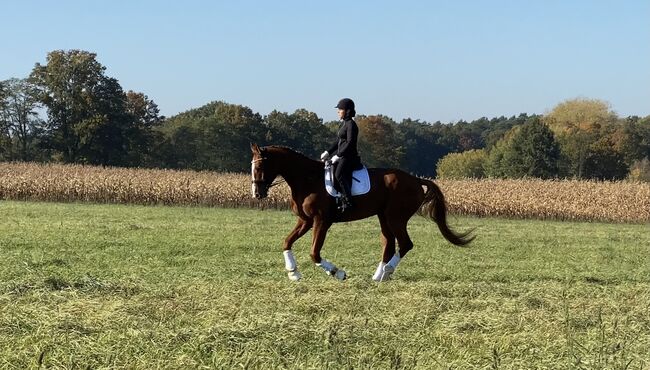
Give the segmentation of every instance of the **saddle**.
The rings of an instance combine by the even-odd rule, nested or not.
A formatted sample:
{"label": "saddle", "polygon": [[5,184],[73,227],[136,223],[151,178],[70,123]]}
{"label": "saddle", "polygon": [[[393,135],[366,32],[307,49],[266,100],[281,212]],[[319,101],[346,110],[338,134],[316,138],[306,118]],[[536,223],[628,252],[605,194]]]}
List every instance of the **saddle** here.
{"label": "saddle", "polygon": [[[352,171],[352,181],[351,196],[367,194],[370,190],[370,181],[368,171],[364,164],[360,169]],[[325,183],[325,188],[330,195],[337,198],[342,196],[335,186],[336,181],[334,180],[333,167],[328,161],[325,165],[324,175]]]}

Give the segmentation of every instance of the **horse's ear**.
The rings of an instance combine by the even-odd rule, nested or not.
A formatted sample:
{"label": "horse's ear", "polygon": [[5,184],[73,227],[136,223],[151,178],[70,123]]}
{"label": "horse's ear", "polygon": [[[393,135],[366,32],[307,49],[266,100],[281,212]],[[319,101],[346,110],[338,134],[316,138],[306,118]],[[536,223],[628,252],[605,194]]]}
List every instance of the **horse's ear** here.
{"label": "horse's ear", "polygon": [[261,151],[258,145],[254,143],[253,143],[250,144],[251,150],[254,154],[260,154]]}

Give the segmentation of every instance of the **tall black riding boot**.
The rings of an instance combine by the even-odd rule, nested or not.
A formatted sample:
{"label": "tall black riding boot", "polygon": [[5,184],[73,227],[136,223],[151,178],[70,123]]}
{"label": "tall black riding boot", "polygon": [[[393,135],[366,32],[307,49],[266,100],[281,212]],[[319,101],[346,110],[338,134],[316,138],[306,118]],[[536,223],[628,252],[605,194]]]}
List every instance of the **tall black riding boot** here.
{"label": "tall black riding boot", "polygon": [[349,181],[344,180],[340,182],[341,192],[341,203],[339,207],[341,211],[341,212],[345,212],[353,207],[351,192],[351,185]]}

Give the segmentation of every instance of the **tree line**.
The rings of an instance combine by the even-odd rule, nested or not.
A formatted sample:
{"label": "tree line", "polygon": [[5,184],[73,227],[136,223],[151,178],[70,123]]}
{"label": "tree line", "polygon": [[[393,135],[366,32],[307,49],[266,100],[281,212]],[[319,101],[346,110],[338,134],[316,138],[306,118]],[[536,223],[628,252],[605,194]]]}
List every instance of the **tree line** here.
{"label": "tree line", "polygon": [[[249,143],[286,145],[313,158],[334,142],[339,123],[335,121],[325,122],[314,113],[301,108],[292,113],[276,111],[262,115],[245,106],[215,101],[168,118],[161,116],[157,104],[144,93],[123,90],[117,79],[106,75],[106,68],[98,62],[96,54],[81,50],[57,50],[49,53],[45,64],[36,63],[29,76],[0,81],[0,160],[75,163],[127,167],[146,167],[241,172],[249,171]],[[407,118],[398,122],[384,115],[356,116],[360,131],[359,148],[364,163],[371,167],[397,167],[422,176],[459,177],[521,177],[601,179],[643,178],[650,175],[650,117],[618,117],[603,100],[575,99],[560,103],[549,114],[487,118],[451,123],[429,122]]]}

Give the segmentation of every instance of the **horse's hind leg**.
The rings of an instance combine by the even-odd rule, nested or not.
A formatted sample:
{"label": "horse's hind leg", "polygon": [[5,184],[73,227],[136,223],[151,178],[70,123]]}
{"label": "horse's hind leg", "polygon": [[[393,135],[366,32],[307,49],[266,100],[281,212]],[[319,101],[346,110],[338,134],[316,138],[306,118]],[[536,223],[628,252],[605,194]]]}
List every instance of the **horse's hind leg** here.
{"label": "horse's hind leg", "polygon": [[381,281],[384,274],[383,270],[384,266],[388,263],[395,253],[395,237],[392,231],[389,226],[385,216],[383,214],[378,216],[380,223],[381,230],[382,254],[382,259],[377,268],[372,278],[373,280],[377,281]]}
{"label": "horse's hind leg", "polygon": [[283,252],[285,263],[285,267],[287,271],[289,279],[293,281],[298,281],[302,277],[298,270],[295,258],[291,249],[294,242],[305,234],[312,226],[312,220],[304,220],[299,217],[297,223],[292,231],[286,238],[284,243]]}
{"label": "horse's hind leg", "polygon": [[398,252],[394,254],[384,267],[384,273],[382,277],[382,281],[388,279],[395,270],[400,261],[413,247],[413,243],[410,238],[407,231],[407,220],[395,219],[389,221],[389,225],[394,234],[399,246]]}

